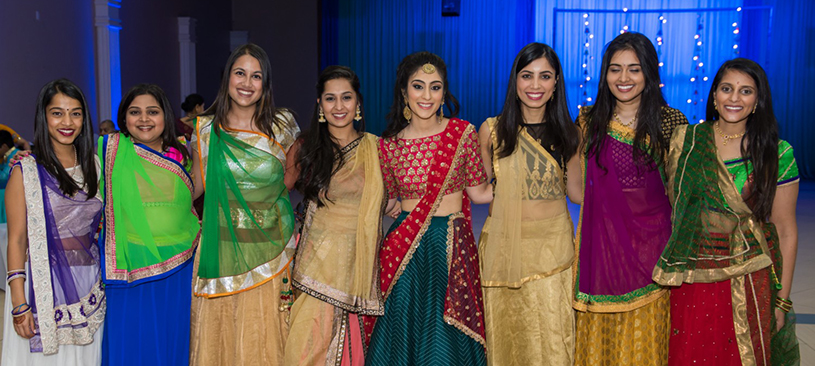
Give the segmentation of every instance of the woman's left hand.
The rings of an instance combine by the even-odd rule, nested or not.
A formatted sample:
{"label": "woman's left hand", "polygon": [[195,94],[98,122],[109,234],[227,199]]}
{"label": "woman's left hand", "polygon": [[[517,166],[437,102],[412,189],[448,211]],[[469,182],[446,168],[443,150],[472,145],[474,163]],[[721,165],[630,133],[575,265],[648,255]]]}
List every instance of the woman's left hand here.
{"label": "woman's left hand", "polygon": [[786,313],[782,311],[782,310],[778,308],[774,308],[776,323],[776,332],[780,330],[785,324],[786,317]]}

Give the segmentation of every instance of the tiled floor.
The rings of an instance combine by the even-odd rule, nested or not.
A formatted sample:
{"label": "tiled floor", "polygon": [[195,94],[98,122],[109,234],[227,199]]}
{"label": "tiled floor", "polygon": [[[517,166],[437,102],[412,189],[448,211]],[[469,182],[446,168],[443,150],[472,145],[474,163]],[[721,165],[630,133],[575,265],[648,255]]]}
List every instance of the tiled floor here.
{"label": "tiled floor", "polygon": [[[791,297],[798,315],[797,333],[800,343],[802,366],[815,366],[815,282],[812,278],[815,278],[815,181],[803,181],[800,185],[800,190],[797,209],[799,236],[799,247],[793,288]],[[476,235],[480,232],[487,214],[487,205],[474,206],[473,213],[473,222]],[[571,204],[570,209],[576,224],[579,207]],[[5,301],[5,292],[0,291],[0,308]],[[0,321],[2,325],[5,314],[5,309],[0,309]],[[387,228],[393,221],[387,219],[383,226]],[[2,345],[2,331],[0,331],[0,348]],[[300,197],[292,197],[294,202]]]}

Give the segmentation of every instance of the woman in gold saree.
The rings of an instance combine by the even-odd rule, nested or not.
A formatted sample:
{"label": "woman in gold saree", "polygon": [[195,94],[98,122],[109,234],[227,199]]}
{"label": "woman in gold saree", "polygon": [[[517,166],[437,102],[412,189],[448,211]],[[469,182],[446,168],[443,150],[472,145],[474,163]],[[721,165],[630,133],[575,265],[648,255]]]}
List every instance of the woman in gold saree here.
{"label": "woman in gold saree", "polygon": [[365,125],[359,79],[350,68],[339,66],[330,66],[321,73],[317,85],[318,97],[311,123],[311,129],[304,134],[301,145],[297,145],[297,168],[300,172],[296,187],[303,193],[307,208],[303,230],[299,241],[292,274],[292,285],[302,292],[292,306],[291,327],[286,346],[284,365],[364,365],[361,315],[383,315],[382,297],[379,288],[379,271],[376,261],[381,235],[381,219],[385,201],[384,185],[378,155],[378,137],[364,132]]}
{"label": "woman in gold saree", "polygon": [[513,64],[503,111],[500,116],[486,120],[479,132],[483,158],[489,179],[494,178],[495,194],[490,213],[480,237],[479,254],[484,295],[488,365],[572,365],[574,357],[574,312],[572,306],[572,274],[570,269],[574,258],[573,225],[567,209],[566,192],[580,195],[579,159],[575,158],[579,143],[579,133],[568,112],[560,60],[550,46],[532,42],[520,51]]}
{"label": "woman in gold saree", "polygon": [[669,179],[668,192],[674,207],[673,233],[653,273],[654,280],[661,284],[674,287],[671,291],[671,331],[669,351],[669,365],[797,365],[800,361],[790,295],[798,241],[795,209],[799,184],[798,170],[790,143],[780,139],[767,78],[762,68],[751,60],[738,58],[724,63],[713,80],[707,104],[706,123],[677,128],[671,141],[667,167]]}
{"label": "woman in gold saree", "polygon": [[219,93],[211,108],[197,119],[196,134],[192,140],[196,196],[206,190],[200,247],[194,271],[191,327],[190,364],[198,365],[282,364],[285,340],[288,334],[289,308],[292,300],[288,272],[294,249],[293,231],[294,217],[284,177],[288,151],[300,130],[290,113],[274,107],[269,60],[264,50],[252,43],[236,49],[228,59]]}

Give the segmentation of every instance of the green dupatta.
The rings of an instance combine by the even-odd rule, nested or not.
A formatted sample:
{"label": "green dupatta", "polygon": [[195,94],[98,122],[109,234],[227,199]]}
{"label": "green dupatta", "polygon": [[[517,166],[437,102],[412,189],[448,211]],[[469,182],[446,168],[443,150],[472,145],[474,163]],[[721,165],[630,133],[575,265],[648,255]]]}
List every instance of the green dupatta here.
{"label": "green dupatta", "polygon": [[112,134],[99,139],[99,157],[103,162],[104,222],[100,242],[103,247],[104,279],[107,286],[128,286],[165,277],[173,272],[181,264],[192,257],[200,226],[192,208],[192,180],[180,163],[142,145],[134,145],[130,139],[120,134]]}
{"label": "green dupatta", "polygon": [[294,224],[294,216],[288,193],[284,183],[285,153],[280,145],[266,136],[247,131],[234,131],[216,130],[210,117],[199,122],[198,141],[199,153],[205,148],[207,152],[202,158],[202,170],[205,164],[204,180],[206,189],[201,245],[194,291],[196,296],[210,298],[230,295],[254,288],[272,279],[286,268],[291,258],[290,250]]}
{"label": "green dupatta", "polygon": [[672,235],[653,272],[653,280],[661,285],[676,286],[686,283],[723,281],[757,271],[772,264],[770,253],[765,236],[763,224],[755,219],[748,205],[744,202],[725,165],[718,156],[710,122],[677,128],[672,139],[667,163],[668,183],[668,193],[673,204]]}

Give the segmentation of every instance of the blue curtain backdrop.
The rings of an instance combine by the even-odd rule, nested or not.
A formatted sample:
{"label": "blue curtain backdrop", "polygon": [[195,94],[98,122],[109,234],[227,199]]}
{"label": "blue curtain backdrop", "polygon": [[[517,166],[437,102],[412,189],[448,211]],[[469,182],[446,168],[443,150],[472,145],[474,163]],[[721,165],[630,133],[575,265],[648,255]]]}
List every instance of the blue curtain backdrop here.
{"label": "blue curtain backdrop", "polygon": [[[540,41],[554,46],[563,64],[568,97],[575,117],[579,106],[594,103],[585,99],[595,97],[603,47],[625,27],[648,36],[661,52],[663,92],[670,105],[681,110],[694,123],[704,118],[704,108],[711,81],[721,63],[735,57],[748,57],[762,64],[770,78],[776,115],[780,123],[781,137],[793,144],[802,176],[815,178],[815,126],[807,118],[815,113],[815,104],[808,100],[805,91],[815,80],[815,3],[810,1],[706,0],[639,1],[625,0],[523,0],[512,1],[464,0],[458,17],[441,17],[441,0],[382,1],[358,0],[324,0],[323,4],[322,65],[341,64],[353,68],[361,79],[369,131],[380,134],[386,126],[385,115],[392,102],[396,67],[401,59],[412,52],[426,50],[439,54],[447,62],[451,89],[462,105],[460,117],[478,125],[486,118],[500,113],[514,56],[527,42]],[[594,12],[590,10],[615,10],[728,8],[745,10],[648,13]],[[555,11],[554,8],[587,10],[574,12]],[[663,44],[657,45],[660,28]],[[734,52],[733,44],[738,44],[739,55]],[[756,7],[772,7],[768,9],[749,10]],[[593,36],[585,47],[588,34]]]}

